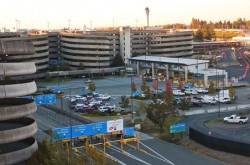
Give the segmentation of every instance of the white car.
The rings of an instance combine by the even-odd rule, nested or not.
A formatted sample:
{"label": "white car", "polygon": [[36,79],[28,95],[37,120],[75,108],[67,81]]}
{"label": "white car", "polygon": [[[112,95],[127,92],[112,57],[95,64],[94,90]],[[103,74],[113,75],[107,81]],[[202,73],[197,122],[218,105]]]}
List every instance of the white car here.
{"label": "white car", "polygon": [[213,98],[212,98],[206,97],[208,98],[204,98],[200,101],[202,101],[202,103],[212,105],[216,104],[218,102]]}
{"label": "white car", "polygon": [[186,94],[193,95],[197,95],[198,93],[196,89],[194,88],[187,88],[185,91]]}
{"label": "white car", "polygon": [[99,94],[96,98],[104,101],[109,100],[110,100],[111,97],[107,95],[105,95]]}
{"label": "white car", "polygon": [[197,92],[200,93],[208,93],[208,88],[196,88]]}
{"label": "white car", "polygon": [[178,90],[173,90],[173,95],[180,96],[184,96],[186,94],[180,90],[176,89]]}
{"label": "white car", "polygon": [[235,114],[228,117],[225,117],[224,120],[225,123],[237,123],[242,124],[247,122],[248,121],[248,117],[238,116],[236,116]]}
{"label": "white car", "polygon": [[231,103],[231,99],[227,97],[220,97],[218,100],[219,102],[224,104]]}
{"label": "white car", "polygon": [[99,108],[98,106],[98,111],[102,112],[107,113],[109,110],[107,106],[100,106]]}

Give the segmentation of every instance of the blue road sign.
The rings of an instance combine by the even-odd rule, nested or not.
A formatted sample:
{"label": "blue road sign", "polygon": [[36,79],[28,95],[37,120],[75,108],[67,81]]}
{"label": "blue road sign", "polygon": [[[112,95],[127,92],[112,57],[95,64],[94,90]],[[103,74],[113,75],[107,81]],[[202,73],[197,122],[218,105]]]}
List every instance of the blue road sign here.
{"label": "blue road sign", "polygon": [[170,127],[170,133],[176,133],[181,132],[185,132],[185,123],[180,124],[172,125]]}
{"label": "blue road sign", "polygon": [[55,91],[53,92],[58,92],[62,90],[61,86],[57,86],[51,90]]}
{"label": "blue road sign", "polygon": [[133,91],[135,92],[132,92],[132,97],[139,96],[141,94],[137,91]]}
{"label": "blue road sign", "polygon": [[87,136],[86,133],[86,129],[85,125],[75,125],[77,126],[72,126],[72,137],[75,138],[83,136]]}
{"label": "blue road sign", "polygon": [[134,133],[134,127],[124,127],[123,129],[123,133],[125,136],[129,136],[134,135],[135,131]]}
{"label": "blue road sign", "polygon": [[55,94],[46,94],[45,96],[44,94],[45,100],[45,104],[52,104],[56,103],[56,98]]}
{"label": "blue road sign", "polygon": [[54,140],[59,140],[70,139],[71,136],[70,127],[65,127],[61,128],[57,128],[53,129]]}
{"label": "blue road sign", "polygon": [[36,96],[35,97],[35,101],[37,105],[45,104],[45,99],[44,95],[38,95]]}
{"label": "blue road sign", "polygon": [[88,92],[84,89],[81,90],[82,95],[86,95]]}
{"label": "blue road sign", "polygon": [[86,127],[86,132],[85,136],[87,136],[99,134],[103,134],[107,133],[107,122],[102,122],[100,123],[94,123],[85,125]]}

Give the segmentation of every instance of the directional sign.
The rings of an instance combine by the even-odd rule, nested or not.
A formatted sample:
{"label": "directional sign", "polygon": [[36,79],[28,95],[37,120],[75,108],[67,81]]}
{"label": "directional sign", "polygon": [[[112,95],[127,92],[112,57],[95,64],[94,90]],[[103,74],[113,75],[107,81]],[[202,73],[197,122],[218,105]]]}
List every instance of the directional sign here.
{"label": "directional sign", "polygon": [[107,132],[109,132],[122,131],[123,129],[123,119],[116,119],[118,120],[113,120],[107,121]]}
{"label": "directional sign", "polygon": [[124,135],[126,136],[130,136],[135,134],[134,129],[134,127],[124,127],[123,132]]}
{"label": "directional sign", "polygon": [[70,127],[66,127],[62,128],[56,128],[53,130],[54,140],[59,140],[70,139],[71,136]]}
{"label": "directional sign", "polygon": [[180,124],[172,125],[170,127],[170,133],[176,133],[181,132],[185,132],[185,123]]}
{"label": "directional sign", "polygon": [[87,136],[99,134],[103,134],[107,133],[107,124],[106,122],[103,122],[99,123],[94,123],[85,125],[86,129],[86,133],[85,135]]}
{"label": "directional sign", "polygon": [[75,125],[77,126],[72,126],[72,137],[75,138],[83,136],[87,136],[86,133],[86,126],[84,125]]}
{"label": "directional sign", "polygon": [[88,92],[84,89],[81,90],[82,95],[86,95]]}
{"label": "directional sign", "polygon": [[36,96],[35,97],[35,101],[37,105],[45,104],[45,99],[44,95],[38,95]]}
{"label": "directional sign", "polygon": [[51,90],[55,91],[53,92],[58,92],[62,90],[63,89],[59,86],[57,86]]}
{"label": "directional sign", "polygon": [[44,94],[45,100],[45,104],[55,104],[56,102],[56,95],[54,94],[46,94],[45,96]]}

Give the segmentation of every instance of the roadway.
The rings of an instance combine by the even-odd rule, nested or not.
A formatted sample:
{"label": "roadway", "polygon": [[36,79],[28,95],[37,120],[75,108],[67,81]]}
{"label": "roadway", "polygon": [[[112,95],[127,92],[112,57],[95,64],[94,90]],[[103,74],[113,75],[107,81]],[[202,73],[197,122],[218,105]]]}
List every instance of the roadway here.
{"label": "roadway", "polygon": [[[140,133],[140,138],[141,142],[139,148],[147,152],[140,151],[133,148],[127,145],[124,145],[124,151],[126,152],[121,152],[120,148],[120,144],[116,142],[111,142],[112,145],[106,148],[106,153],[118,160],[119,164],[148,165],[152,164],[163,165],[169,164],[172,165],[186,164],[205,165],[222,165],[223,163],[217,160],[195,153],[184,148],[150,136],[146,134]],[[46,133],[50,130],[55,128],[68,126],[61,122],[57,121],[37,112],[32,116],[36,119],[39,131],[37,132],[36,137],[41,141],[43,137],[49,139],[49,137]],[[137,146],[134,143],[133,146]],[[101,144],[99,147],[103,147]]]}

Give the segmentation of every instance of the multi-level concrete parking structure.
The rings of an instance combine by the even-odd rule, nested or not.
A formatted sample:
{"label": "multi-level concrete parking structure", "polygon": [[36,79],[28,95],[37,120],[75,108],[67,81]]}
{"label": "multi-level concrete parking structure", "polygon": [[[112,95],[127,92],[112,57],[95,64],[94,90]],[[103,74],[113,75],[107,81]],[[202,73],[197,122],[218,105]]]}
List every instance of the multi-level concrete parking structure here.
{"label": "multi-level concrete parking structure", "polygon": [[13,41],[11,42],[26,41],[31,42],[32,47],[24,47],[27,45],[23,45],[23,48],[20,49],[27,49],[27,51],[31,51],[34,53],[30,54],[18,54],[18,51],[17,53],[10,56],[7,55],[5,59],[6,61],[11,62],[20,62],[31,61],[35,62],[37,70],[38,71],[44,71],[48,69],[49,65],[49,54],[48,37],[47,33],[43,33],[35,31],[36,32],[22,33],[10,33],[3,35],[2,33],[0,36],[2,36],[2,41]]}
{"label": "multi-level concrete parking structure", "polygon": [[128,27],[122,27],[119,29],[104,29],[96,31],[72,31],[48,32],[34,31],[26,33],[9,33],[5,35],[5,40],[10,40],[14,41],[18,40],[29,41],[33,44],[35,49],[34,54],[30,55],[19,55],[9,56],[5,59],[11,62],[34,61],[36,65],[38,72],[46,72],[49,68],[50,60],[60,59],[66,64],[68,64],[71,68],[76,70],[80,68],[80,66],[87,70],[89,69],[104,68],[112,67],[113,58],[119,54],[120,54],[126,63],[128,63],[127,59],[136,56],[144,55],[170,57],[187,57],[193,55],[193,36],[191,31],[179,31],[159,29],[140,29],[142,28],[135,29]]}
{"label": "multi-level concrete parking structure", "polygon": [[193,36],[191,31],[186,31],[164,30],[157,29],[141,30],[134,30],[129,27],[120,27],[120,47],[121,53],[125,58],[129,58],[132,56],[144,55],[148,55],[168,57],[187,57],[193,55]]}
{"label": "multi-level concrete parking structure", "polygon": [[[34,119],[27,117],[31,114],[36,111],[37,108],[34,100],[30,99],[20,98],[22,96],[29,95],[36,92],[37,89],[35,81],[19,80],[11,80],[11,76],[32,74],[36,72],[36,67],[34,62],[15,62],[13,57],[29,55],[33,55],[35,51],[33,44],[27,41],[13,40],[0,39],[0,74],[3,78],[3,80],[0,80],[0,164],[14,164],[22,162],[28,159],[38,148],[36,140],[32,136],[36,134],[37,129],[37,125]],[[9,63],[8,59],[13,59],[13,61]]]}
{"label": "multi-level concrete parking structure", "polygon": [[82,64],[86,69],[91,68],[95,68],[110,67],[112,63],[114,57],[119,54],[119,31],[87,31],[85,32],[73,33],[61,32],[60,35],[61,55],[63,59],[64,63],[70,64],[70,67],[77,69]]}

